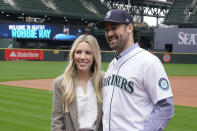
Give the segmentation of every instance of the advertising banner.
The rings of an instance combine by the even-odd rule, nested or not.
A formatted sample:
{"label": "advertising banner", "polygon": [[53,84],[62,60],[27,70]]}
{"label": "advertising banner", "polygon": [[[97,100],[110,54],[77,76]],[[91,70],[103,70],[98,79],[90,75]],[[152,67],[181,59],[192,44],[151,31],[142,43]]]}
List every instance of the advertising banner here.
{"label": "advertising banner", "polygon": [[9,49],[5,49],[5,53],[4,56],[7,61],[11,59],[20,59],[35,60],[43,60],[43,51],[41,50],[25,50]]}
{"label": "advertising banner", "polygon": [[172,52],[177,53],[197,53],[197,28],[156,28],[154,31],[154,49],[165,49],[167,45],[171,45],[172,51]]}
{"label": "advertising banner", "polygon": [[37,24],[19,23],[0,23],[0,38],[6,38],[25,39],[32,39],[51,40],[59,40],[72,41],[76,39],[83,31],[82,27],[76,26],[72,26],[54,25]]}

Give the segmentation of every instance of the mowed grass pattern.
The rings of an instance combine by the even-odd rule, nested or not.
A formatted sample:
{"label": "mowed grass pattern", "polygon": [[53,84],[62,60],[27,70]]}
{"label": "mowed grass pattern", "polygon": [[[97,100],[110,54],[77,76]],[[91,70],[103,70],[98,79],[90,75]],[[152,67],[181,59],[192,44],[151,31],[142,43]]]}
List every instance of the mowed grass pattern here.
{"label": "mowed grass pattern", "polygon": [[168,127],[164,130],[167,131],[196,131],[197,129],[197,108],[191,107],[179,106],[175,106],[175,114],[173,118],[172,118],[167,126]]}
{"label": "mowed grass pattern", "polygon": [[64,72],[66,65],[67,67],[67,62],[59,62],[33,61],[8,61],[10,62],[4,61],[0,61],[0,81],[4,81],[23,80],[39,79],[48,78],[54,78]]}
{"label": "mowed grass pattern", "polygon": [[52,103],[52,93],[51,91],[47,91],[34,89],[18,87],[0,85],[0,131],[49,131],[50,129],[50,118]]}
{"label": "mowed grass pattern", "polygon": [[[60,75],[64,72],[66,67],[68,64],[68,62],[63,62],[45,61],[6,61],[0,61],[0,82],[3,81],[9,81],[22,80],[41,79],[50,78],[54,78]],[[102,70],[106,71],[107,68],[109,63],[105,62],[106,63],[102,63]]]}
{"label": "mowed grass pattern", "polygon": [[[52,98],[52,92],[43,90],[34,89],[18,87],[0,85],[0,131],[50,131],[51,116]],[[63,73],[65,68],[68,63],[66,62],[48,62],[26,61],[24,62],[20,61],[16,62],[12,61],[10,62],[0,61],[0,81],[26,80],[32,79],[49,78],[54,78]],[[196,122],[197,124],[197,108],[188,107],[180,106],[175,106],[175,115],[169,123],[165,131],[196,131],[197,127]],[[164,64],[164,66],[168,75],[186,75],[191,76],[189,75],[197,76],[197,64]],[[102,70],[106,71],[108,63],[102,63]]]}
{"label": "mowed grass pattern", "polygon": [[164,69],[165,67],[166,73],[170,76],[197,76],[197,64],[164,64]]}

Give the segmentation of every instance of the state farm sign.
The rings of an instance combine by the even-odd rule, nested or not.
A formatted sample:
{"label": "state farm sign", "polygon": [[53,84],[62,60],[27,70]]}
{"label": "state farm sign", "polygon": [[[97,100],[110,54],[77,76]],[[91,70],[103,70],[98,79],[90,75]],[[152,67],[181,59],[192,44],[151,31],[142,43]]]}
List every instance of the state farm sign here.
{"label": "state farm sign", "polygon": [[31,60],[29,59],[34,60],[43,60],[43,51],[39,50],[22,50],[10,49],[6,49],[5,52],[5,58],[6,60],[13,59],[27,59]]}

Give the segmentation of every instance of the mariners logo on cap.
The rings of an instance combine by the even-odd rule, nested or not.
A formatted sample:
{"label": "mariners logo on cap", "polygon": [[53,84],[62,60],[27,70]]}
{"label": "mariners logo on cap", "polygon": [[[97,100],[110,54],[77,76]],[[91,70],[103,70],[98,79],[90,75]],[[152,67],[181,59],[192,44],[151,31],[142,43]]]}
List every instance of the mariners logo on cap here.
{"label": "mariners logo on cap", "polygon": [[129,19],[126,18],[126,22],[129,23]]}
{"label": "mariners logo on cap", "polygon": [[111,15],[111,11],[107,12],[106,16],[105,17],[105,18],[109,18]]}
{"label": "mariners logo on cap", "polygon": [[159,87],[163,90],[168,90],[169,88],[169,84],[167,79],[165,78],[161,78],[159,81]]}

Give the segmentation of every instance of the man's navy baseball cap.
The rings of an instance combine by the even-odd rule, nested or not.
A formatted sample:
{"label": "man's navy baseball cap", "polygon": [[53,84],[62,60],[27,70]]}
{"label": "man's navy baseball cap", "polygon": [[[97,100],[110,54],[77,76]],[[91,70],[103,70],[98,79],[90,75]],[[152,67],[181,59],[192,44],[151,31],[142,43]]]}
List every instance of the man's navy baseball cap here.
{"label": "man's navy baseball cap", "polygon": [[133,18],[127,11],[120,9],[113,9],[107,12],[105,17],[104,20],[96,24],[97,27],[100,28],[104,28],[105,22],[113,22],[123,24],[128,24],[132,23],[133,25]]}

